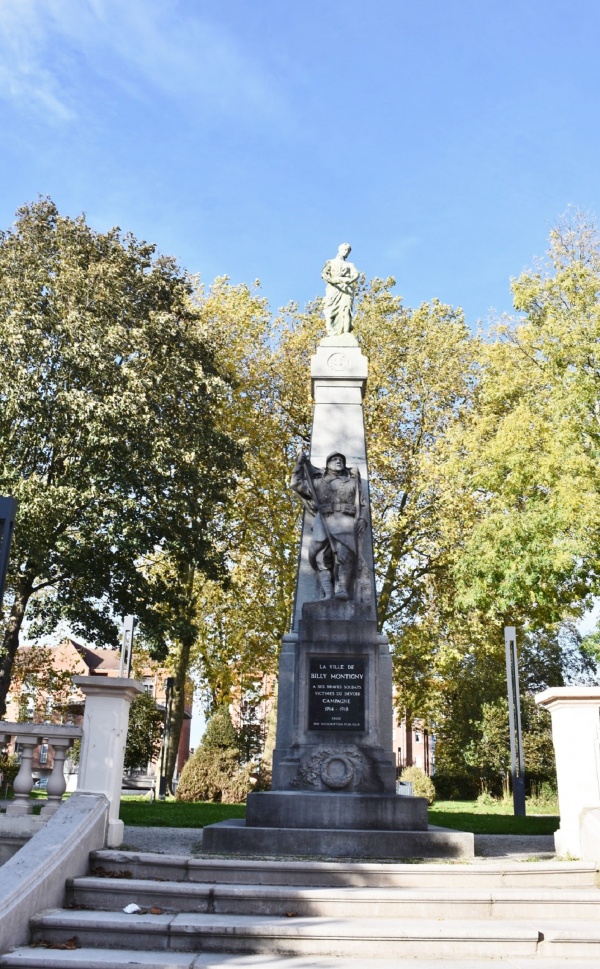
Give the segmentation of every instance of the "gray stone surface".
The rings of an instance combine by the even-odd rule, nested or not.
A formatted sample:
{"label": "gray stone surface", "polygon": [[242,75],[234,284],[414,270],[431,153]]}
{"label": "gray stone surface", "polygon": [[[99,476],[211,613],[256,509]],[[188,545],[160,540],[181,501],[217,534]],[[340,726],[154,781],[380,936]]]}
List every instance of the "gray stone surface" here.
{"label": "gray stone surface", "polygon": [[124,831],[124,839],[121,847],[124,852],[130,850],[171,855],[193,855],[202,849],[203,828],[146,827],[130,825],[126,825]]}
{"label": "gray stone surface", "polygon": [[455,859],[473,858],[474,842],[472,834],[441,829],[431,829],[424,831],[358,830],[354,829],[264,828],[246,826],[244,821],[232,820],[208,826],[204,830],[203,847],[206,852],[257,855],[360,859],[448,858]]}
{"label": "gray stone surface", "polygon": [[246,826],[276,828],[297,827],[302,828],[427,831],[427,803],[425,798],[403,797],[392,794],[345,794],[271,791],[256,793],[247,799]]}
{"label": "gray stone surface", "polygon": [[[203,851],[203,829],[177,828],[158,828],[135,826],[125,826],[123,851],[132,850],[167,855],[198,856]],[[503,860],[527,861],[536,858],[551,860],[554,856],[554,840],[552,835],[474,835],[474,848],[476,858],[497,859],[499,864]],[[570,866],[564,862],[562,868],[566,877]],[[533,873],[533,869],[530,865],[527,870]]]}
{"label": "gray stone surface", "polygon": [[[395,765],[392,749],[392,680],[391,659],[387,639],[379,635],[369,607],[334,599],[305,603],[297,637],[285,637],[280,665],[277,742],[273,760],[273,791],[324,791],[354,793],[395,793]],[[312,683],[311,660],[360,662],[364,671],[363,687],[364,729],[314,729],[308,721]],[[337,760],[337,777],[333,777],[330,767]]]}
{"label": "gray stone surface", "polygon": [[[274,955],[268,954],[186,953],[136,952],[132,963],[132,951],[123,949],[103,950],[82,948],[72,951],[58,951],[34,949],[19,949],[0,960],[0,965],[36,969],[119,969],[129,964],[148,969],[244,969],[346,969],[374,969],[373,959],[358,956],[328,957],[315,955],[305,956]],[[497,964],[481,959],[428,959],[414,958],[407,965],[407,969],[487,969]],[[565,969],[565,959],[512,957],[503,963],[513,969]],[[399,959],[394,958],[377,958],[376,969],[399,969]],[[569,956],[569,969],[590,969],[590,961]]]}
{"label": "gray stone surface", "polygon": [[87,869],[90,851],[104,846],[109,808],[108,800],[101,794],[86,794],[74,793],[30,840],[0,870],[0,952],[24,941],[28,935],[30,917],[48,905],[56,905],[62,902],[66,878],[81,874]]}
{"label": "gray stone surface", "polygon": [[[357,468],[360,474],[363,497],[366,503],[366,517],[370,521],[367,456],[362,404],[366,383],[368,364],[355,338],[350,334],[343,336],[326,338],[321,341],[311,362],[312,387],[315,402],[309,461],[315,466],[324,467],[328,456],[337,450],[345,455],[348,466]],[[313,601],[319,597],[318,579],[309,562],[312,523],[311,516],[305,514],[303,522],[292,631],[297,631],[304,602]],[[355,587],[354,600],[371,608],[371,618],[375,616],[375,587],[372,566],[372,540],[370,523],[361,538],[358,567],[358,583]]]}

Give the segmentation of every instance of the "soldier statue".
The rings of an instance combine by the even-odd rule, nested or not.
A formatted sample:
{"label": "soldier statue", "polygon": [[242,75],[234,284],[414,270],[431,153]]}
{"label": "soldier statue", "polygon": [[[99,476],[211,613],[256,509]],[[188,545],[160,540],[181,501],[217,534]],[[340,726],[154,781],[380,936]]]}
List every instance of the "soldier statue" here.
{"label": "soldier statue", "polygon": [[346,600],[352,599],[358,556],[358,542],[367,525],[366,506],[361,487],[359,469],[347,468],[345,456],[337,451],[327,457],[325,470],[313,466],[303,452],[299,452],[292,476],[291,487],[300,497],[307,511],[314,517],[309,553],[309,563],[318,575],[321,587],[321,598]]}

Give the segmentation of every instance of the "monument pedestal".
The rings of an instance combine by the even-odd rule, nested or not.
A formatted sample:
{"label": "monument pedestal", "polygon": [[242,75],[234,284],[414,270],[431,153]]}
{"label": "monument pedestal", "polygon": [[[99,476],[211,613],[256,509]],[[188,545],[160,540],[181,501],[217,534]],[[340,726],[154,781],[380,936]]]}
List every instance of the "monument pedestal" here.
{"label": "monument pedestal", "polygon": [[250,794],[247,802],[246,827],[281,828],[410,831],[427,831],[427,803],[425,798],[409,797],[392,794],[348,794],[270,791]]}
{"label": "monument pedestal", "polygon": [[[252,827],[237,818],[205,827],[203,838],[203,851],[216,855],[231,854],[264,857],[296,857],[332,859],[346,859],[359,861],[376,860],[397,860],[423,858],[468,859],[474,856],[474,834],[430,827],[425,830],[406,830],[339,828]],[[398,796],[403,801],[422,800]],[[250,794],[249,802],[259,794]]]}
{"label": "monument pedestal", "polygon": [[426,799],[397,795],[393,744],[392,663],[387,637],[378,633],[366,449],[362,404],[367,378],[367,362],[351,333],[323,339],[312,361],[311,375],[315,403],[310,458],[298,460],[291,483],[305,504],[292,629],[283,639],[279,668],[277,739],[274,753],[272,791],[248,795],[246,822],[229,821],[204,828],[203,845],[208,852],[370,859],[395,859],[421,857],[465,858],[473,856],[473,834],[428,829]]}

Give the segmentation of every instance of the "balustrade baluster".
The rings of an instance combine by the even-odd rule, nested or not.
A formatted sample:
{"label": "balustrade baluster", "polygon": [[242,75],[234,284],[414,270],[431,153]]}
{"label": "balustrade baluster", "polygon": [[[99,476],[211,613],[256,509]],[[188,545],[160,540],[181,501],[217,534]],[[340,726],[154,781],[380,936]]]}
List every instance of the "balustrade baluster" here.
{"label": "balustrade baluster", "polygon": [[61,741],[55,739],[51,742],[54,753],[54,763],[52,771],[49,777],[46,790],[48,799],[46,804],[42,808],[40,814],[42,818],[47,818],[53,815],[56,811],[61,803],[62,797],[66,789],[66,780],[64,774],[64,762],[67,751],[73,742],[69,740]]}
{"label": "balustrade baluster", "polygon": [[6,811],[7,815],[16,816],[26,815],[32,812],[32,802],[28,799],[33,787],[32,760],[34,748],[40,743],[40,738],[34,736],[24,737],[20,741],[20,769],[13,783],[14,801],[8,804]]}

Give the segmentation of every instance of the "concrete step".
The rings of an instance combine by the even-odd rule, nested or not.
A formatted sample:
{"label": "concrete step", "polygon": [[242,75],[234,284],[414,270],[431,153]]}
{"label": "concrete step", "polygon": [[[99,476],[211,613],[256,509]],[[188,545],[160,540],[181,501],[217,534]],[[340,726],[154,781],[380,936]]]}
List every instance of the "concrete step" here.
{"label": "concrete step", "polygon": [[430,957],[498,958],[503,952],[532,957],[537,953],[539,933],[533,924],[492,920],[470,921],[313,918],[225,915],[207,915],[192,913],[173,915],[133,915],[80,911],[50,910],[32,919],[32,933],[35,941],[62,942],[75,938],[81,945],[125,948],[195,952],[219,951],[284,955],[354,956],[371,957]]}
{"label": "concrete step", "polygon": [[420,888],[388,887],[384,888],[310,887],[234,884],[215,884],[195,882],[163,882],[152,880],[87,876],[70,880],[67,886],[68,906],[107,911],[119,911],[132,902],[146,910],[154,908],[170,913],[193,912],[198,913],[285,916],[290,912],[303,917],[332,917],[481,919],[490,918],[519,919],[565,919],[592,920],[600,917],[600,889],[594,888],[552,890],[525,887],[483,889],[470,887],[457,893],[455,888]]}
{"label": "concrete step", "polygon": [[[489,969],[494,963],[479,959],[440,960],[422,959],[383,959],[340,957],[310,957],[309,963],[304,956],[296,957],[271,955],[207,953],[203,954],[153,951],[133,953],[129,950],[119,949],[107,950],[84,948],[73,950],[58,950],[21,947],[0,959],[0,966],[24,969],[121,969],[125,966],[137,966],[143,969],[348,969],[398,969],[402,964],[407,969],[448,969],[451,964],[453,969]],[[565,959],[532,958],[510,958],[510,969],[565,969]],[[569,958],[569,969],[591,969],[590,960]]]}
{"label": "concrete step", "polygon": [[600,921],[552,921],[489,919],[391,919],[288,917],[203,914],[126,914],[54,909],[41,913],[32,920],[32,940],[55,944],[75,939],[78,945],[105,948],[131,948],[137,951],[258,953],[266,955],[452,959],[492,959],[528,957],[600,959]]}
{"label": "concrete step", "polygon": [[[121,969],[125,966],[137,966],[143,969],[348,969],[398,969],[403,966],[407,969],[450,969],[488,969],[495,964],[479,959],[440,960],[422,959],[369,959],[346,957],[310,957],[309,963],[304,956],[297,957],[269,955],[206,953],[205,954],[151,951],[133,953],[129,950],[105,950],[85,948],[69,951],[21,947],[0,959],[0,966],[25,969]],[[524,957],[510,960],[510,969],[565,969],[565,960],[539,957],[532,959]],[[592,963],[585,959],[569,958],[569,969],[591,969]]]}
{"label": "concrete step", "polygon": [[91,853],[90,862],[91,873],[125,877],[223,884],[289,885],[319,887],[409,887],[413,888],[440,887],[458,889],[465,887],[490,888],[502,887],[577,888],[600,886],[599,876],[595,866],[578,862],[543,861],[526,863],[501,860],[422,864],[398,863],[352,863],[297,861],[274,861],[206,858],[138,852],[103,850]]}

